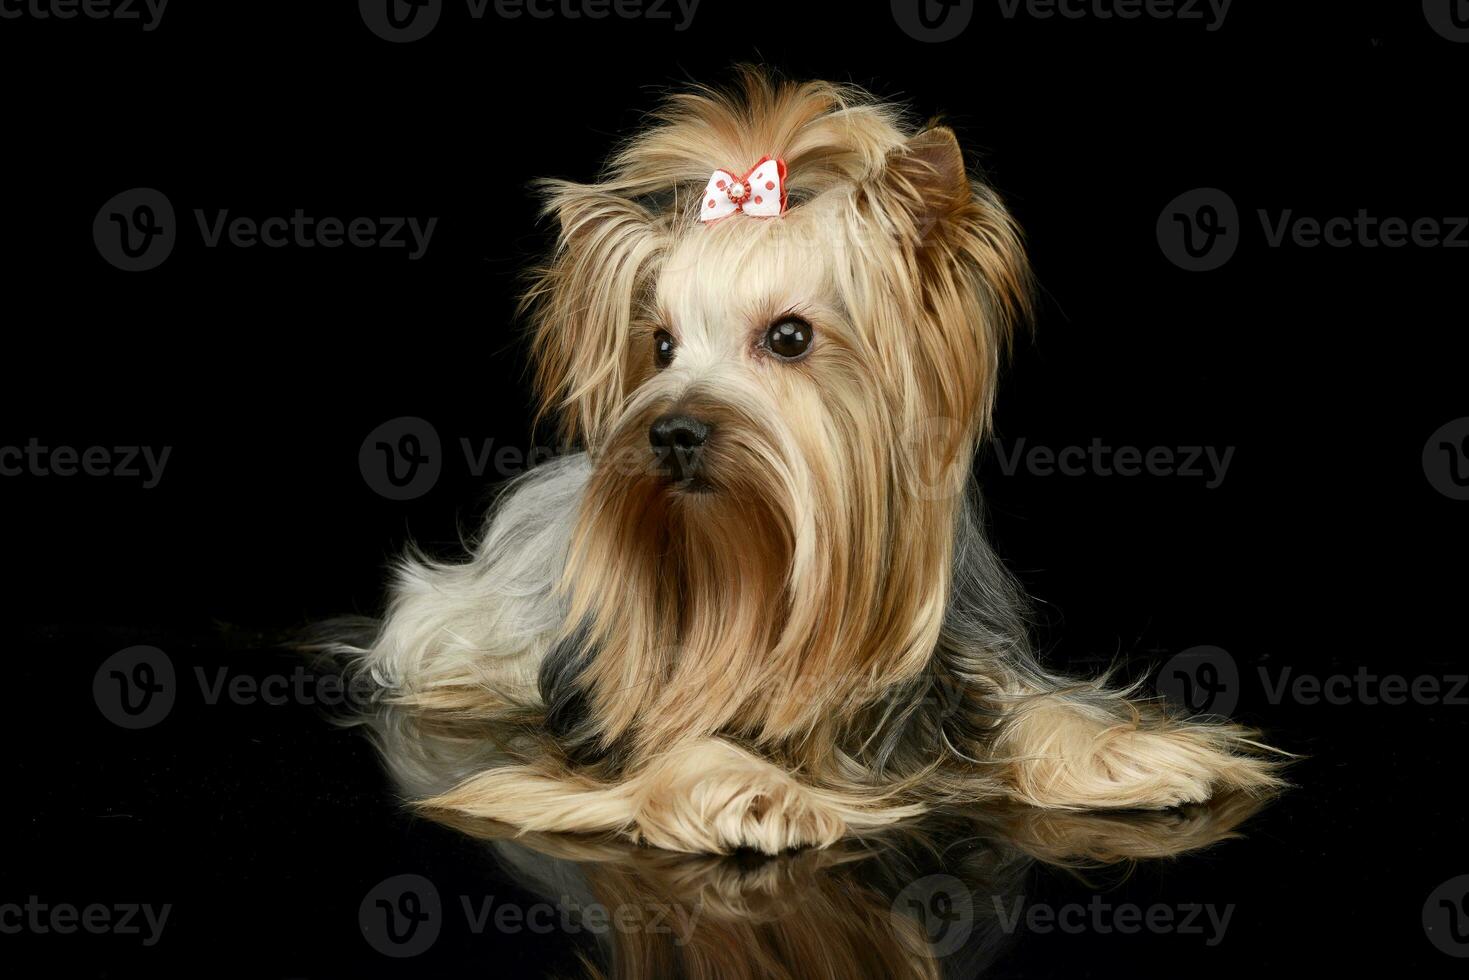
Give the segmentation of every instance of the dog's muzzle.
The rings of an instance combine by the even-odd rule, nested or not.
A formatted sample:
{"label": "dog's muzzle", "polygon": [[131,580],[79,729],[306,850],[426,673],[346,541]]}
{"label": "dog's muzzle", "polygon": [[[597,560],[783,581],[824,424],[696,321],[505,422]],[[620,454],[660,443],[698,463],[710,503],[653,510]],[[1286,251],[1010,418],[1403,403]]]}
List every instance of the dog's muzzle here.
{"label": "dog's muzzle", "polygon": [[649,428],[649,441],[654,451],[660,472],[673,484],[691,488],[704,485],[702,458],[705,443],[712,431],[712,425],[687,415],[670,414],[658,417]]}

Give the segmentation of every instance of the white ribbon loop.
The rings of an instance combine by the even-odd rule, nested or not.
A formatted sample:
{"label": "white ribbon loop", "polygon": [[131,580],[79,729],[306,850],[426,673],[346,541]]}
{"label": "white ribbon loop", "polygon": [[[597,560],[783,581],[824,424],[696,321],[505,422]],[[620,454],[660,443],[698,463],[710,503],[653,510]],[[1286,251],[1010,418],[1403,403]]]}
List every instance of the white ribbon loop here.
{"label": "white ribbon loop", "polygon": [[725,169],[716,169],[710,177],[703,198],[700,216],[702,222],[709,223],[741,211],[755,217],[778,217],[786,210],[786,168],[783,160],[766,156],[741,177]]}

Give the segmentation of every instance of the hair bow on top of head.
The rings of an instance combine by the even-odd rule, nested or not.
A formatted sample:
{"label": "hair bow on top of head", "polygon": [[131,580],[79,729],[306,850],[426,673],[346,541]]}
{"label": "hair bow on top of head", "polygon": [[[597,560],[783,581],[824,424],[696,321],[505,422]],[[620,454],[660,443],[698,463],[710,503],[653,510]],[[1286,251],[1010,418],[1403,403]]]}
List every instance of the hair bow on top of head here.
{"label": "hair bow on top of head", "polygon": [[756,217],[775,217],[785,212],[787,203],[785,183],[787,171],[783,159],[766,156],[742,176],[736,176],[729,170],[716,169],[710,178],[704,194],[700,213],[701,221],[708,223],[740,211]]}

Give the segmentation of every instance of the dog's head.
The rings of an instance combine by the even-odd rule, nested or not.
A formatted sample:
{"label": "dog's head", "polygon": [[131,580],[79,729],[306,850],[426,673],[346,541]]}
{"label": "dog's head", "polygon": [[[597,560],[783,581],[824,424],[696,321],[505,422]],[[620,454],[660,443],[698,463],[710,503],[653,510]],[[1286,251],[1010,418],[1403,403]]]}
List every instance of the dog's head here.
{"label": "dog's head", "polygon": [[[572,545],[566,588],[587,661],[577,673],[605,742],[631,731],[737,731],[758,738],[791,738],[922,668],[938,637],[948,590],[955,516],[977,441],[988,421],[1001,354],[1027,303],[1028,272],[1017,229],[994,192],[969,174],[951,129],[907,125],[898,111],[852,89],[821,83],[791,84],[748,70],[730,91],[697,90],[670,98],[651,128],[626,143],[599,184],[546,183],[550,212],[560,221],[559,247],[530,290],[537,377],[546,408],[595,459]],[[736,213],[708,224],[698,218],[712,169],[741,172],[767,155],[785,160],[789,209],[777,218]]]}

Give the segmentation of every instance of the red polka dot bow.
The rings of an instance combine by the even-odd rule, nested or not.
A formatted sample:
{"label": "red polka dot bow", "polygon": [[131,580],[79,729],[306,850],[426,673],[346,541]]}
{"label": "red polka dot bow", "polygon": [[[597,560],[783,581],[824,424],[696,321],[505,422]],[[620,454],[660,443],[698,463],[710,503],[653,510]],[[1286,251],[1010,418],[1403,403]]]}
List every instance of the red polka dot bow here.
{"label": "red polka dot bow", "polygon": [[786,165],[782,159],[765,156],[742,177],[736,177],[732,172],[722,169],[715,170],[707,185],[701,209],[701,220],[711,222],[728,216],[738,211],[757,217],[773,217],[781,215],[786,210]]}

